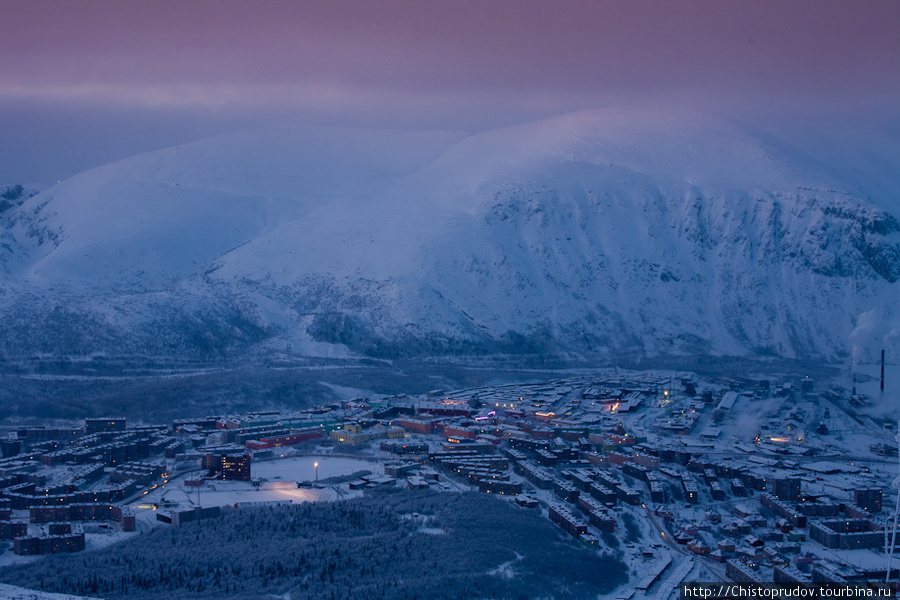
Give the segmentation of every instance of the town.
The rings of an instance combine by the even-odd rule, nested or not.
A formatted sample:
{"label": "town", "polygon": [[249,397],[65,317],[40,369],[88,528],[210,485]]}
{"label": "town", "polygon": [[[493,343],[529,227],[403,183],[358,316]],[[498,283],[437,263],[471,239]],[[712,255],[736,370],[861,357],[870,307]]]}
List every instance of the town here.
{"label": "town", "polygon": [[265,411],[133,426],[124,417],[87,419],[76,426],[28,426],[9,431],[0,442],[0,563],[39,560],[40,555],[94,549],[154,527],[176,527],[188,521],[218,518],[222,511],[253,506],[349,498],[383,486],[455,492],[477,490],[542,514],[592,553],[618,547],[629,567],[630,583],[618,590],[618,598],[668,598],[686,581],[781,582],[881,582],[898,574],[893,559],[897,465],[895,423],[870,417],[873,398],[836,385],[821,385],[809,377],[751,378],[698,376],[692,373],[617,372],[522,384],[518,383],[414,396],[363,397],[293,412]]}

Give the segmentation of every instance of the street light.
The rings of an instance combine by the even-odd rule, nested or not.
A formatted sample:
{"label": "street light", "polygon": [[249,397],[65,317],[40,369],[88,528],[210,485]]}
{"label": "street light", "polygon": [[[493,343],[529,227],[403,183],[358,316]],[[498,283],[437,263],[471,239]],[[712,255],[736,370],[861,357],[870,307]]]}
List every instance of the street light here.
{"label": "street light", "polygon": [[316,462],[318,461],[314,462],[315,474],[315,484],[318,489],[318,462]]}

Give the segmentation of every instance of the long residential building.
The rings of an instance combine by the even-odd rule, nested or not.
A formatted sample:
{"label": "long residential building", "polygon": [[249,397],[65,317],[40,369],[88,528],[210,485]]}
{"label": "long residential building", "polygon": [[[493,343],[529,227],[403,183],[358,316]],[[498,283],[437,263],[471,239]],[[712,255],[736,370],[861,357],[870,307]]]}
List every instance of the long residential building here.
{"label": "long residential building", "polygon": [[549,507],[549,516],[550,520],[558,525],[571,535],[577,538],[587,533],[587,525],[584,521],[577,517],[565,506],[554,504]]}

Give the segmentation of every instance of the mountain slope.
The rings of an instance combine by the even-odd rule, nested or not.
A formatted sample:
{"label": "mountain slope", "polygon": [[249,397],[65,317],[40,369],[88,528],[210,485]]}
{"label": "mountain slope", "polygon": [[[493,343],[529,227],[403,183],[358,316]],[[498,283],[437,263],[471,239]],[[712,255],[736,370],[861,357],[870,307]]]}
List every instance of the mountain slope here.
{"label": "mountain slope", "polygon": [[[675,354],[753,354],[835,359],[845,358],[858,315],[873,310],[891,320],[900,272],[900,222],[895,218],[898,158],[860,164],[841,137],[811,146],[729,121],[667,112],[604,109],[468,136],[452,132],[278,130],[234,134],[131,158],[77,176],[13,208],[7,233],[15,240],[2,258],[6,274],[3,293],[5,353],[220,355],[283,348],[316,355],[413,356],[541,353],[570,357],[639,357]],[[898,139],[882,131],[878,147],[896,147]]]}

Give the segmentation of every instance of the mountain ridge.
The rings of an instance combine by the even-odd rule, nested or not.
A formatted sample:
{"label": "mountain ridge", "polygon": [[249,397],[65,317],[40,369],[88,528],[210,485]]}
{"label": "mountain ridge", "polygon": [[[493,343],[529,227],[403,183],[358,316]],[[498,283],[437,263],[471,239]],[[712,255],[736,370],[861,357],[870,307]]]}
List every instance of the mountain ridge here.
{"label": "mountain ridge", "polygon": [[[849,357],[849,338],[860,315],[876,309],[886,323],[896,319],[893,297],[900,274],[900,222],[894,214],[899,186],[888,156],[880,179],[862,179],[853,167],[823,160],[821,145],[811,152],[774,132],[696,114],[599,109],[483,133],[291,129],[241,132],[126,159],[78,175],[10,209],[2,251],[5,353],[129,353],[210,355],[275,352],[289,344],[298,354],[380,357],[540,354],[590,360],[663,355],[752,355],[839,361]],[[53,331],[66,332],[67,344],[53,343]],[[898,142],[888,135],[874,146],[893,147]]]}

